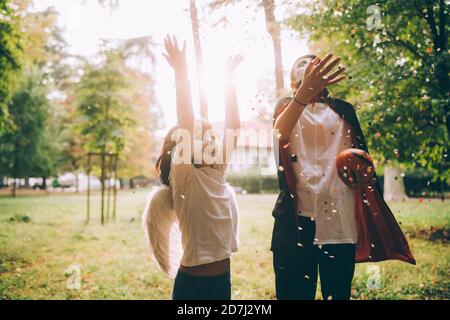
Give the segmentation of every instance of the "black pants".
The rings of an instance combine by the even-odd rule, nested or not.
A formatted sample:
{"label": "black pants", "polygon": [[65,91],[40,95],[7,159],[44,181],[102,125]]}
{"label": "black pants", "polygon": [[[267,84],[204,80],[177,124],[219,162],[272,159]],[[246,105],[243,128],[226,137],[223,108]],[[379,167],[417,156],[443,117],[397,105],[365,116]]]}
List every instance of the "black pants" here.
{"label": "black pants", "polygon": [[172,296],[174,300],[231,300],[231,290],[230,271],[229,271],[222,275],[216,276],[193,276],[179,270],[176,276]]}
{"label": "black pants", "polygon": [[274,250],[273,255],[273,261],[275,273],[276,289],[277,299],[284,300],[290,299],[305,300],[314,300],[316,291],[318,272],[320,276],[321,288],[323,299],[330,299],[341,300],[350,298],[351,290],[351,284],[355,267],[355,244],[330,244],[321,246],[313,245],[315,234],[315,222],[308,218],[303,217],[299,217],[300,226],[303,230],[300,233],[300,240],[301,246],[295,246]]}

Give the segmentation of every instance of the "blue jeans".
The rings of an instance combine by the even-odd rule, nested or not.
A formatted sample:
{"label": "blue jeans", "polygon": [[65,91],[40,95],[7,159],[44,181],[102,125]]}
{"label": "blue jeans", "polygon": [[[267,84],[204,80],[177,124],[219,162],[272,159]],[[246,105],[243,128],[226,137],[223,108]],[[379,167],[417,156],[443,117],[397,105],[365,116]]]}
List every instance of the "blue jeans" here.
{"label": "blue jeans", "polygon": [[193,276],[179,270],[176,276],[172,296],[173,300],[231,300],[231,288],[230,271],[218,276]]}

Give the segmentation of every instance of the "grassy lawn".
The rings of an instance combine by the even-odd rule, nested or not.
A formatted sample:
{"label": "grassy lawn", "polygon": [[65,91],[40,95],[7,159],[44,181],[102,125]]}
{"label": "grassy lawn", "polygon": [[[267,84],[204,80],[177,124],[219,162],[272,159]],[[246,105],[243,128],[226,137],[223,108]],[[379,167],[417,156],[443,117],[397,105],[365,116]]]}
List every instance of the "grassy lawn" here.
{"label": "grassy lawn", "polygon": [[[93,200],[92,217],[90,225],[85,225],[85,195],[59,195],[12,198],[0,198],[0,299],[171,299],[172,281],[159,272],[147,254],[140,217],[147,191],[141,190],[135,192],[119,192],[117,221],[100,226],[98,195]],[[358,264],[353,286],[353,299],[449,299],[450,274],[449,270],[450,252],[448,243],[439,238],[448,237],[450,207],[448,202],[413,199],[407,202],[390,204],[408,238],[418,264],[414,266],[395,261],[372,264]],[[233,299],[274,299],[274,279],[272,265],[272,256],[269,250],[273,220],[271,212],[276,195],[246,195],[238,197],[241,218],[240,223],[241,250],[233,257],[232,271]],[[68,289],[66,269],[77,264],[81,271],[81,289]],[[380,267],[381,281],[379,288],[368,289],[374,272],[373,265]],[[317,295],[321,298],[319,289]]]}

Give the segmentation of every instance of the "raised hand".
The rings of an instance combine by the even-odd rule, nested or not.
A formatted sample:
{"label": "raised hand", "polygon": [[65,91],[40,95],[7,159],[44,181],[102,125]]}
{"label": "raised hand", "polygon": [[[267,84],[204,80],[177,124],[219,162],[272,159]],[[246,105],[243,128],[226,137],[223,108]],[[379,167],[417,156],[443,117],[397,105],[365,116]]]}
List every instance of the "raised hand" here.
{"label": "raised hand", "polygon": [[[345,79],[345,75],[338,76],[345,71],[345,67],[339,68],[335,72],[331,72],[336,65],[341,61],[341,58],[337,57],[332,60],[333,54],[329,53],[323,60],[316,58],[311,61],[304,72],[302,82],[295,95],[295,98],[305,104],[309,103],[310,100],[315,97],[326,87],[337,83]],[[327,65],[330,60],[331,62]]]}
{"label": "raised hand", "polygon": [[181,49],[179,48],[177,38],[174,36],[167,35],[164,40],[165,48],[168,53],[163,53],[163,55],[171,66],[174,68],[175,72],[185,72],[187,68],[186,57],[186,42],[185,40]]}

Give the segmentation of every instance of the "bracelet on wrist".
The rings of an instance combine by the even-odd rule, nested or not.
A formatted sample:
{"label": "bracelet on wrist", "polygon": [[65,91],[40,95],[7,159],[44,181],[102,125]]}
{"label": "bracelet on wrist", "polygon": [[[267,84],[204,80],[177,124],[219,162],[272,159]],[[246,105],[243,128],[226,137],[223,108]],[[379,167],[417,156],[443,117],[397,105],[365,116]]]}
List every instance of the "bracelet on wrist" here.
{"label": "bracelet on wrist", "polygon": [[307,104],[308,103],[304,103],[298,100],[294,97],[293,100],[299,105],[306,106]]}

